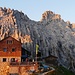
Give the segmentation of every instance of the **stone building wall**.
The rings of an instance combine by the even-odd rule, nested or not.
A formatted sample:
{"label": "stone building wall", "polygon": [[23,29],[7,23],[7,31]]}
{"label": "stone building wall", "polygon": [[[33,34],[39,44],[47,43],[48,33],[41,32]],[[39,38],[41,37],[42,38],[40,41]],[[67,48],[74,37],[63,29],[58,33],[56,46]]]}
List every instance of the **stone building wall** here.
{"label": "stone building wall", "polygon": [[38,68],[38,64],[34,64],[33,63],[31,64],[16,65],[10,65],[10,63],[6,62],[0,62],[0,75],[2,75],[15,74],[26,75],[29,70],[36,70],[37,72]]}

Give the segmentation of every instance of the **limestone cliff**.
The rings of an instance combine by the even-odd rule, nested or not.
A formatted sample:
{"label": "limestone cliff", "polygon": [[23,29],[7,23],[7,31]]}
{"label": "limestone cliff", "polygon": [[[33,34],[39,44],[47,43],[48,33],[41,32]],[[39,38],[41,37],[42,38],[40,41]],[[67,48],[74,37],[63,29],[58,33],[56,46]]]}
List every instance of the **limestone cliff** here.
{"label": "limestone cliff", "polygon": [[51,54],[57,56],[58,58],[59,63],[68,68],[69,69],[73,70],[74,72],[75,64],[75,57],[74,59],[75,55],[75,24],[71,24],[69,21],[65,22],[61,17],[59,14],[56,14],[51,11],[47,11],[42,14],[42,18],[41,20],[37,22],[29,19],[24,13],[17,10],[12,9],[2,8],[0,6],[0,40],[1,40],[10,35],[16,39],[20,41],[21,41],[23,47],[30,51],[31,51],[32,55],[35,56],[35,48],[36,42],[39,46],[39,51],[41,51],[42,57],[49,56]]}

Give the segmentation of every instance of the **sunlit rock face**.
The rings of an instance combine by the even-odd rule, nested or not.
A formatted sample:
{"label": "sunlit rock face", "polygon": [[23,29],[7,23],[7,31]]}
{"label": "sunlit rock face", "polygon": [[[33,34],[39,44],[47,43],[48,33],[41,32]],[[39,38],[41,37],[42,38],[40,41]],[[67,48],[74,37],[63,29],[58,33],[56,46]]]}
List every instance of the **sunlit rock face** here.
{"label": "sunlit rock face", "polygon": [[59,14],[56,14],[51,11],[47,11],[42,14],[42,18],[41,20],[37,22],[29,19],[21,10],[21,12],[17,10],[6,8],[1,8],[0,6],[0,40],[4,39],[6,37],[11,36],[20,41],[21,41],[23,47],[30,51],[31,51],[32,56],[34,57],[35,55],[35,48],[37,43],[39,46],[39,51],[41,51],[41,55],[42,57],[49,56],[51,54],[57,56],[58,58],[59,63],[68,68],[69,70],[69,68],[74,71],[75,60],[74,56],[75,58],[75,31],[74,27],[75,29],[75,24],[71,24],[69,21],[67,22],[64,21]]}
{"label": "sunlit rock face", "polygon": [[56,14],[51,11],[47,11],[43,13],[42,16],[41,21],[48,21],[57,20],[55,19],[60,20],[61,20],[61,16],[58,14]]}

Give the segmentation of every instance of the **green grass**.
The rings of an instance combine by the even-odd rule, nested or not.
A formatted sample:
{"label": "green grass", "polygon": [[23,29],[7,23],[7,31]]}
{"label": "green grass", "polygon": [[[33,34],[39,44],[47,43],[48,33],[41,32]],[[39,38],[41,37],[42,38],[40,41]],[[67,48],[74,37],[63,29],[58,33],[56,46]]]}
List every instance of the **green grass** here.
{"label": "green grass", "polygon": [[54,68],[56,69],[55,72],[47,74],[48,75],[75,75],[74,73],[65,68],[61,66],[57,67]]}

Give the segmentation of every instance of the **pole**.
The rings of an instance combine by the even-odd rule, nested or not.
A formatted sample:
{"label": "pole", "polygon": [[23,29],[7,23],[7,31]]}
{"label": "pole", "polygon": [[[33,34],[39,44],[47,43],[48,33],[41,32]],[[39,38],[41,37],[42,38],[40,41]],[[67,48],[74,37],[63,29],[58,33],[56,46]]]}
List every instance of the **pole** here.
{"label": "pole", "polygon": [[39,47],[36,43],[36,62],[37,64],[37,59],[38,49]]}
{"label": "pole", "polygon": [[37,62],[37,53],[36,55],[36,64]]}

